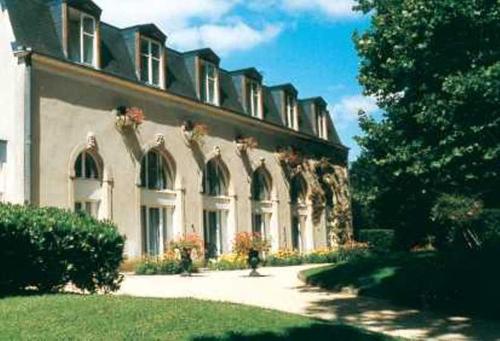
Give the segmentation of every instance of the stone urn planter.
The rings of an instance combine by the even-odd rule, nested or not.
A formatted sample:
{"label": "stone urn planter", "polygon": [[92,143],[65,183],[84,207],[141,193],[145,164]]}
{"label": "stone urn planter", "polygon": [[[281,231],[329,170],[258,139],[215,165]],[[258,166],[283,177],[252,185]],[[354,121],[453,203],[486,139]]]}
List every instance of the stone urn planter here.
{"label": "stone urn planter", "polygon": [[259,253],[256,249],[251,249],[249,252],[247,261],[249,266],[252,270],[249,276],[252,277],[260,277],[260,275],[257,270],[258,267],[261,261],[260,258]]}
{"label": "stone urn planter", "polygon": [[181,259],[180,263],[182,270],[181,276],[184,277],[191,277],[192,273],[192,265],[193,263],[191,255],[192,253],[192,249],[188,248],[184,248],[180,250]]}

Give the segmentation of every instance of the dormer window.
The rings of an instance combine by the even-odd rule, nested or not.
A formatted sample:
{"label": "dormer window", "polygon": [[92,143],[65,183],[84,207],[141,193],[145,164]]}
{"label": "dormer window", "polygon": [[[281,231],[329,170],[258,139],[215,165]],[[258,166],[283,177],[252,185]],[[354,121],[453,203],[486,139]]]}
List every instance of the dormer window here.
{"label": "dormer window", "polygon": [[207,62],[202,62],[201,87],[200,91],[201,95],[201,98],[203,102],[214,105],[219,105],[219,77],[217,68],[214,64]]}
{"label": "dormer window", "polygon": [[262,111],[262,96],[261,85],[257,81],[253,80],[249,80],[247,83],[247,92],[246,96],[247,102],[247,112],[253,117],[261,119],[263,118]]}
{"label": "dormer window", "polygon": [[322,139],[328,139],[328,134],[327,117],[327,113],[324,109],[324,108],[320,106],[316,106],[316,132],[318,137]]}
{"label": "dormer window", "polygon": [[287,127],[296,130],[298,130],[298,126],[297,107],[297,103],[295,97],[291,94],[286,93],[285,96],[285,115],[286,123]]}
{"label": "dormer window", "polygon": [[153,86],[162,87],[163,81],[163,73],[161,68],[163,55],[162,46],[157,42],[151,39],[145,37],[141,37],[140,49],[141,59],[141,69],[140,71],[141,81]]}
{"label": "dormer window", "polygon": [[68,56],[72,61],[95,67],[97,66],[97,50],[96,27],[96,22],[95,18],[87,14],[71,8],[68,13],[68,29],[69,33],[68,52]]}

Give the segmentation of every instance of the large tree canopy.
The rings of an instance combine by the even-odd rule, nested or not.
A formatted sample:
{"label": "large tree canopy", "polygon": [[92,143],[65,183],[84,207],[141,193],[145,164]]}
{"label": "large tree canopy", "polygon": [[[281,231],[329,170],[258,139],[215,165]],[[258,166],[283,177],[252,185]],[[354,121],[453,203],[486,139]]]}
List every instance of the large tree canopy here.
{"label": "large tree canopy", "polygon": [[376,206],[381,222],[398,228],[408,245],[431,233],[430,210],[442,193],[466,195],[483,201],[486,207],[500,207],[500,0],[358,0],[358,10],[372,14],[371,28],[361,34],[355,34],[354,38],[361,62],[359,79],[367,95],[375,97],[385,116],[380,122],[367,117],[361,117],[362,136],[357,138],[362,148],[361,166],[370,168],[375,174],[369,178],[370,196],[369,204]]}

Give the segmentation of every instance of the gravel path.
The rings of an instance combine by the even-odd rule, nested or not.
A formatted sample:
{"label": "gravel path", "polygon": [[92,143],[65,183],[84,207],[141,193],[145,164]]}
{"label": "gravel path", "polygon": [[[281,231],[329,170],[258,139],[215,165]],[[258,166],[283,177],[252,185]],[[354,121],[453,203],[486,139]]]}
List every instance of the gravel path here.
{"label": "gravel path", "polygon": [[460,317],[452,317],[393,306],[384,301],[366,298],[346,293],[333,293],[304,285],[298,278],[298,272],[315,266],[300,266],[281,268],[263,268],[258,271],[264,276],[256,278],[250,278],[247,271],[206,272],[187,278],[176,276],[139,276],[127,275],[118,294],[123,295],[146,297],[175,298],[189,297],[200,299],[230,302],[272,309],[355,325],[373,331],[404,338],[424,340],[450,340],[454,341],[467,340],[500,340],[500,323],[476,320]]}

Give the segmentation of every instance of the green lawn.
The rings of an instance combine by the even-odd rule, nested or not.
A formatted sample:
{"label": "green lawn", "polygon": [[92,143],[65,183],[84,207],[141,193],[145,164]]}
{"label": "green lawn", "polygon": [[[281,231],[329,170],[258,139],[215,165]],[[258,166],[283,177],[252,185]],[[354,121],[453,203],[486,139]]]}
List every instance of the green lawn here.
{"label": "green lawn", "polygon": [[491,257],[481,257],[470,256],[458,258],[454,258],[448,255],[429,252],[427,253],[405,253],[385,255],[375,255],[358,258],[347,263],[304,271],[301,275],[307,283],[336,291],[346,287],[358,289],[360,295],[375,297],[389,300],[397,304],[413,307],[431,309],[455,314],[476,315],[488,318],[499,319],[500,315],[500,274],[496,264],[498,260]]}
{"label": "green lawn", "polygon": [[384,336],[376,335],[346,326],[329,324],[299,316],[233,304],[219,303],[186,299],[148,299],[106,296],[51,295],[47,296],[34,296],[16,297],[0,299],[0,339],[15,340],[60,340],[64,339],[81,340],[243,340],[355,340],[393,340]]}

